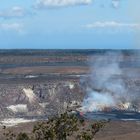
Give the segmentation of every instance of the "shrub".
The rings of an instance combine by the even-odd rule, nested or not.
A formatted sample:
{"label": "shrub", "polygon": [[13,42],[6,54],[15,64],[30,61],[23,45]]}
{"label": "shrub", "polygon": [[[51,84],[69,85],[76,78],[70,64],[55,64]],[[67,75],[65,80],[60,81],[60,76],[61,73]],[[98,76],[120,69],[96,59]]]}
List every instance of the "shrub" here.
{"label": "shrub", "polygon": [[17,140],[30,140],[28,135],[25,133],[19,133],[16,139]]}
{"label": "shrub", "polygon": [[52,118],[47,121],[43,121],[38,123],[33,127],[33,130],[29,137],[26,133],[20,133],[16,136],[12,131],[7,132],[9,133],[4,133],[7,140],[71,140],[72,137],[72,139],[81,140],[92,140],[97,132],[104,126],[106,122],[104,121],[100,121],[92,123],[87,121],[78,117],[75,115],[67,113],[64,113],[57,117]]}

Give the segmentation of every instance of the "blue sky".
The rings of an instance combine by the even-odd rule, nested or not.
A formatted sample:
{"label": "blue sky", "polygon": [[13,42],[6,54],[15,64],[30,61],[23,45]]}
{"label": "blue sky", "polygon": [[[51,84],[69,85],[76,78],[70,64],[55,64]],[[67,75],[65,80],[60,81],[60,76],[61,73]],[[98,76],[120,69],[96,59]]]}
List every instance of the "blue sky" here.
{"label": "blue sky", "polygon": [[139,9],[140,1],[138,0],[77,0],[16,0],[1,0],[0,9],[0,49],[7,48],[5,49],[18,48],[16,49],[24,48],[47,49],[98,49],[135,49],[139,48],[139,44],[140,36],[139,32],[140,28],[140,18],[138,14],[140,11]]}

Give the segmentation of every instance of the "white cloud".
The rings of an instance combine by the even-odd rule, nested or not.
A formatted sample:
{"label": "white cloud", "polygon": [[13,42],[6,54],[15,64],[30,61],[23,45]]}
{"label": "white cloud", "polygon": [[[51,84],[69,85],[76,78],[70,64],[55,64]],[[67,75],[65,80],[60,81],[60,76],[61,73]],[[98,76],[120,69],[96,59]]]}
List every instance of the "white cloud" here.
{"label": "white cloud", "polygon": [[0,26],[0,30],[7,31],[14,31],[19,33],[23,33],[23,25],[19,23],[1,23]]}
{"label": "white cloud", "polygon": [[4,10],[0,11],[0,17],[5,19],[10,18],[16,18],[23,17],[29,13],[23,8],[19,6],[15,6],[13,7],[12,7],[9,9]]}
{"label": "white cloud", "polygon": [[47,8],[62,7],[69,6],[82,5],[86,5],[91,3],[93,1],[91,0],[37,0],[35,6],[35,8]]}
{"label": "white cloud", "polygon": [[114,8],[118,8],[120,5],[120,0],[112,0],[112,7]]}
{"label": "white cloud", "polygon": [[124,23],[112,21],[109,21],[105,22],[95,22],[91,24],[84,25],[84,27],[89,28],[103,28],[107,27],[118,28],[122,27],[133,28],[140,28],[140,24],[138,23]]}

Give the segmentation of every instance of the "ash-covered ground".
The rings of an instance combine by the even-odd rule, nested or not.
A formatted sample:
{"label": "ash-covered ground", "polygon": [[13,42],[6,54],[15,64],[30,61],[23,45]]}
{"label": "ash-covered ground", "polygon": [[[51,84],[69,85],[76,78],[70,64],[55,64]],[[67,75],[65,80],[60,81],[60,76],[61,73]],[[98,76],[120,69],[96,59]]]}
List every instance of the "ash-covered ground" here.
{"label": "ash-covered ground", "polygon": [[[121,103],[115,102],[115,104],[111,102],[109,105],[103,102],[103,106],[93,104],[98,108],[98,109],[102,107],[103,111],[111,109],[117,104],[117,107],[120,107],[122,111],[127,111],[139,112],[140,102],[139,104],[140,96],[140,57],[139,52],[133,50],[129,51],[96,50],[8,50],[10,51],[1,50],[0,53],[0,114],[1,124],[11,125],[17,122],[27,122],[30,120],[34,121],[42,119],[46,119],[55,115],[60,114],[68,110],[75,110],[85,106],[84,101],[89,96],[88,89],[99,93],[107,92],[111,93],[111,97],[118,93],[120,87],[116,87],[112,89],[119,89],[116,94],[115,92],[106,87],[110,85],[99,86],[97,78],[99,75],[94,79],[94,73],[93,75],[95,69],[91,62],[96,62],[102,58],[109,57],[107,60],[112,60],[114,56],[117,57],[117,66],[112,64],[112,69],[121,69],[121,73],[113,72],[106,68],[106,63],[102,63],[102,69],[99,73],[105,73],[99,78],[104,79],[104,75],[110,75],[109,72],[111,72],[111,79],[122,81],[125,89],[125,95],[121,95]],[[129,99],[130,99],[134,98],[129,105],[129,100],[125,104],[125,98],[128,94],[129,91]],[[83,112],[95,111],[95,108],[90,107],[88,111],[82,110]],[[101,83],[109,83],[106,80]],[[96,114],[98,119],[100,114]],[[132,119],[129,115],[127,119]],[[108,53],[112,53],[111,57]],[[108,99],[111,99],[110,94]],[[92,113],[89,113],[91,118]],[[115,98],[120,99],[116,96]],[[138,116],[137,119],[140,119]]]}

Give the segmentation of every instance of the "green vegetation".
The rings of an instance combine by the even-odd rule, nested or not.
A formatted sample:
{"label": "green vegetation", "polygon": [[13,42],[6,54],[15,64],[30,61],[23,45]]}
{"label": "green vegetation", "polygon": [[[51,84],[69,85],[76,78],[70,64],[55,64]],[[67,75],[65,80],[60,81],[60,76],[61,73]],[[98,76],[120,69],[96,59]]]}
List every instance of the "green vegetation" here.
{"label": "green vegetation", "polygon": [[30,140],[29,136],[25,133],[19,133],[16,139],[17,140]]}
{"label": "green vegetation", "polygon": [[39,122],[34,126],[32,133],[28,134],[24,133],[20,133],[16,135],[13,132],[9,131],[7,133],[3,133],[6,138],[6,140],[92,140],[97,132],[107,123],[105,121],[91,122],[87,121],[83,119],[80,119],[75,115],[67,113],[65,113],[61,115],[62,116],[52,118],[47,121]]}

